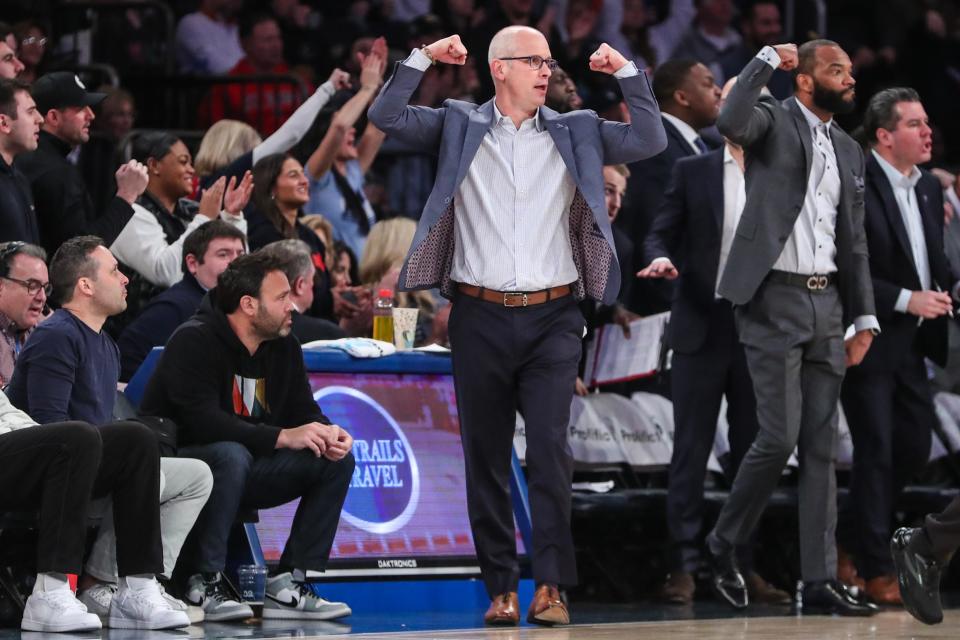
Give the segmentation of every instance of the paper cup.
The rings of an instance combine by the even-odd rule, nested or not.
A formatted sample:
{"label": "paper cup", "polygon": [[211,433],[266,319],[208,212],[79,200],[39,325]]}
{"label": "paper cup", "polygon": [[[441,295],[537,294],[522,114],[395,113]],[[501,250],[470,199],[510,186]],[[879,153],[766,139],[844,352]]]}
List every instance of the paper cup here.
{"label": "paper cup", "polygon": [[394,340],[395,345],[398,350],[408,350],[413,348],[415,339],[418,313],[418,309],[414,308],[398,308],[392,308],[393,314]]}

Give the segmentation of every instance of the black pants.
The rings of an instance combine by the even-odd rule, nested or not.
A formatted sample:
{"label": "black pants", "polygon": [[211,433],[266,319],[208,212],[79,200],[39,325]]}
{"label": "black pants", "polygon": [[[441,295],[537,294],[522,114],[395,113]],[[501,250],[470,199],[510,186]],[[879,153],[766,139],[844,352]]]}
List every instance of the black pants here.
{"label": "black pants", "polygon": [[342,510],[355,465],[352,453],[336,463],[318,456],[309,450],[279,450],[268,456],[255,456],[241,443],[224,441],[207,444],[181,447],[178,454],[183,457],[200,459],[210,466],[214,481],[212,492],[184,545],[177,571],[178,578],[201,572],[220,572],[226,567],[228,537],[240,509],[272,508],[299,498],[300,500],[280,562],[280,571],[296,569],[321,571],[326,568]]}
{"label": "black pants", "polygon": [[468,510],[478,559],[486,589],[491,597],[517,588],[519,571],[509,485],[513,439],[518,408],[526,423],[528,487],[532,521],[533,547],[530,551],[534,580],[562,585],[576,585],[577,578],[570,522],[573,461],[566,434],[584,327],[583,317],[573,298],[569,296],[539,305],[509,308],[459,294],[454,305],[449,322],[454,379],[465,461]]}
{"label": "black pants", "polygon": [[31,427],[0,435],[0,484],[6,488],[0,495],[0,510],[40,510],[37,568],[38,572],[82,573],[88,506],[91,497],[113,496],[120,575],[163,572],[159,520],[159,462],[155,435],[144,426],[136,423],[116,423],[97,428],[81,422],[66,422]]}
{"label": "black pants", "polygon": [[[699,563],[699,538],[703,523],[702,519],[704,484],[709,456],[713,448],[717,422],[723,396],[727,398],[728,439],[730,447],[729,464],[723,469],[732,483],[740,463],[756,436],[758,429],[755,396],[742,345],[738,341],[732,308],[729,302],[721,300],[714,303],[710,313],[709,329],[703,346],[695,353],[674,353],[672,361],[672,392],[675,427],[673,451],[670,464],[667,503],[667,521],[673,547],[672,570],[694,573]],[[746,567],[751,565],[749,549],[743,554]]]}
{"label": "black pants", "polygon": [[931,426],[937,419],[923,358],[912,352],[900,368],[892,372],[868,372],[855,367],[848,371],[842,387],[842,400],[853,443],[853,462],[848,501],[841,506],[838,531],[841,544],[854,553],[859,574],[866,579],[893,574],[894,568],[889,549],[894,502],[904,487],[928,462],[931,443]]}

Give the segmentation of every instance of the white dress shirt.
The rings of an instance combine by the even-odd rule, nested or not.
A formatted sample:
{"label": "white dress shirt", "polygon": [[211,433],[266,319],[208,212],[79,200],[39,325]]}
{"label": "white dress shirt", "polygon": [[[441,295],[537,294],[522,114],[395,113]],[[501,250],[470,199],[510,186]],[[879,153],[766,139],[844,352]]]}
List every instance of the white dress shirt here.
{"label": "white dress shirt", "polygon": [[[719,264],[717,274],[716,288],[718,289],[721,277],[725,268],[735,233],[745,205],[745,181],[742,169],[730,152],[729,146],[725,145],[723,153],[723,215]],[[715,293],[716,298],[721,298],[720,293]]]}
{"label": "white dress shirt", "polygon": [[796,101],[810,128],[812,140],[812,165],[802,208],[793,229],[772,269],[805,275],[828,274],[836,271],[836,227],[837,209],[840,200],[841,186],[835,151],[828,130],[833,121],[823,122],[801,103]]}
{"label": "white dress shirt", "polygon": [[[916,185],[921,177],[921,171],[914,165],[909,176],[905,176],[875,151],[871,151],[890,184],[908,237],[913,260],[921,285],[921,290],[931,290],[932,278],[929,262],[929,256],[924,235],[921,214],[915,191]],[[913,291],[902,289],[895,303],[894,309],[905,314]]]}
{"label": "white dress shirt", "polygon": [[[576,282],[579,276],[573,258],[569,234],[569,212],[576,190],[576,186],[539,112],[516,127],[511,118],[503,116],[494,102],[494,118],[464,178],[454,192],[454,224],[455,246],[450,276],[452,280],[493,290],[531,292]],[[430,60],[417,48],[403,63],[424,71],[430,66]],[[637,75],[636,65],[630,62],[613,75],[620,78]]]}

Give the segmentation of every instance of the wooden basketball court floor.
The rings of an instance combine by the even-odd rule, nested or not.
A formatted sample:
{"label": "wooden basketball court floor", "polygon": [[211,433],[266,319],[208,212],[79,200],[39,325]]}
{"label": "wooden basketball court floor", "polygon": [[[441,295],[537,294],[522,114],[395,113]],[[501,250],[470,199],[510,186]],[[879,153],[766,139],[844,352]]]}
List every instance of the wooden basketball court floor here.
{"label": "wooden basketball court floor", "polygon": [[[24,633],[11,629],[0,630],[0,638],[21,638],[25,640],[185,640],[243,638],[294,638],[323,640],[337,638],[380,640],[434,639],[439,640],[809,640],[960,639],[960,609],[947,610],[943,624],[933,626],[922,625],[902,610],[889,610],[870,618],[846,618],[826,616],[769,615],[767,611],[745,617],[676,619],[645,619],[638,621],[604,621],[628,618],[629,608],[618,608],[603,611],[588,611],[584,623],[553,629],[523,625],[518,628],[478,628],[475,624],[465,625],[466,620],[420,614],[403,623],[402,618],[379,619],[373,616],[342,623],[282,621],[251,621],[245,624],[207,623],[179,631],[146,631],[106,629],[98,633],[74,634],[56,634]],[[658,614],[645,607],[638,617],[649,618]],[[681,616],[702,614],[674,608],[673,612]]]}

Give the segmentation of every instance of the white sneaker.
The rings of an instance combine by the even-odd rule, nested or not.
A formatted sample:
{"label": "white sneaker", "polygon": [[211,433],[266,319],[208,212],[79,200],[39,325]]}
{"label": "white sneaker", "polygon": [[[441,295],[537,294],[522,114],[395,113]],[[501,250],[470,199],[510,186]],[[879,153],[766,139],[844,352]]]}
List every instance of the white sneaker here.
{"label": "white sneaker", "polygon": [[163,595],[158,582],[154,578],[142,586],[135,588],[129,586],[126,580],[122,580],[121,584],[111,603],[109,614],[109,627],[122,629],[175,629],[189,626],[190,622],[186,612],[174,609]]}
{"label": "white sneaker", "polygon": [[84,604],[89,612],[97,615],[103,625],[107,625],[109,611],[111,602],[117,590],[117,585],[112,583],[96,583],[95,585],[81,592],[78,597],[79,601]]}
{"label": "white sneaker", "polygon": [[101,629],[102,625],[97,615],[89,612],[84,604],[78,600],[68,586],[44,591],[35,591],[27,599],[20,628],[25,631],[56,632],[89,631]]}
{"label": "white sneaker", "polygon": [[200,607],[190,606],[182,600],[176,598],[166,591],[164,585],[160,582],[159,587],[162,596],[173,610],[186,612],[191,624],[199,623],[204,621],[204,612]]}
{"label": "white sneaker", "polygon": [[347,604],[339,602],[329,602],[315,594],[308,583],[294,581],[291,573],[288,572],[269,579],[266,586],[263,613],[263,618],[286,619],[328,620],[350,615],[353,611]]}
{"label": "white sneaker", "polygon": [[253,611],[249,606],[233,599],[227,592],[219,573],[211,578],[205,578],[203,574],[195,574],[189,578],[185,598],[186,603],[193,606],[202,608],[206,621],[230,621],[243,620],[253,617]]}

